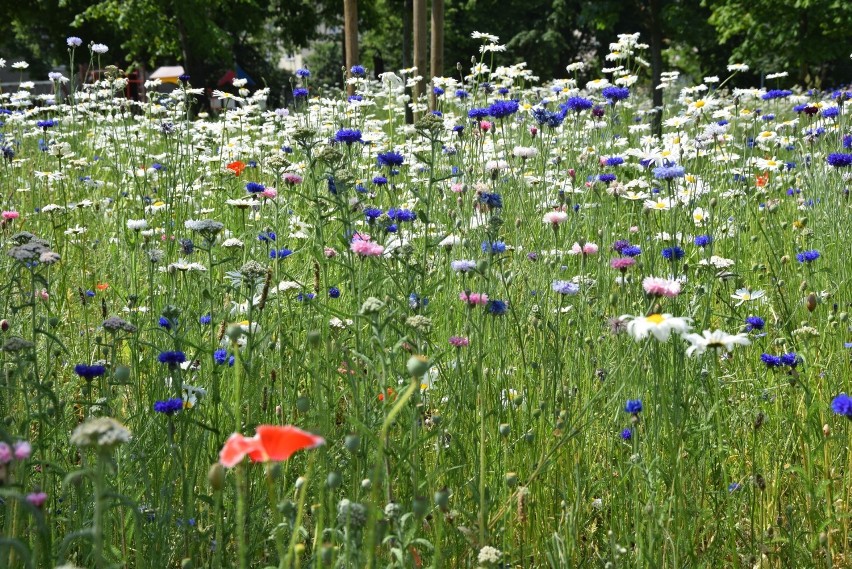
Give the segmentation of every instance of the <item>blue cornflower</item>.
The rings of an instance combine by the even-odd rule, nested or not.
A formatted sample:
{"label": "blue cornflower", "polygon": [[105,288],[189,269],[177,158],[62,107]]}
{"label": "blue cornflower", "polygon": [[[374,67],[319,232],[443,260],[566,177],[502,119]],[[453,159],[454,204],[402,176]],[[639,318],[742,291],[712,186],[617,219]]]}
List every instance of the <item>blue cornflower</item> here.
{"label": "blue cornflower", "polygon": [[497,316],[501,316],[506,314],[508,310],[508,305],[506,301],[500,300],[489,300],[486,305],[486,310],[491,314]]}
{"label": "blue cornflower", "polygon": [[481,245],[481,250],[485,253],[490,253],[495,254],[500,253],[504,253],[506,249],[505,243],[501,241],[493,241],[495,242],[484,241]]}
{"label": "blue cornflower", "polygon": [[580,289],[579,285],[575,283],[569,281],[561,280],[555,280],[551,286],[552,290],[560,294],[565,295],[574,295],[578,293]]}
{"label": "blue cornflower", "polygon": [[852,420],[852,399],[846,393],[841,393],[833,399],[831,405],[832,411],[836,414],[842,415]]}
{"label": "blue cornflower", "polygon": [[639,256],[642,252],[641,247],[637,245],[630,245],[622,249],[621,254],[630,257],[634,257]]}
{"label": "blue cornflower", "polygon": [[533,117],[537,121],[539,125],[554,128],[560,125],[564,120],[565,116],[564,112],[553,112],[543,108],[535,108],[532,112]]}
{"label": "blue cornflower", "polygon": [[391,224],[384,228],[389,233],[396,233],[398,230],[398,224]]}
{"label": "blue cornflower", "polygon": [[307,302],[312,300],[316,297],[314,293],[299,293],[296,298],[297,301],[302,302]]}
{"label": "blue cornflower", "polygon": [[625,162],[623,158],[618,156],[613,156],[615,157],[610,157],[606,159],[605,164],[607,166],[617,166],[623,164]]}
{"label": "blue cornflower", "polygon": [[153,409],[155,412],[167,415],[172,415],[182,410],[183,408],[183,400],[180,398],[173,398],[155,402]]}
{"label": "blue cornflower", "polygon": [[347,97],[347,102],[359,102],[363,101],[363,95],[354,94]]}
{"label": "blue cornflower", "polygon": [[336,195],[337,193],[337,189],[335,181],[333,177],[329,176],[327,179],[327,184],[328,190],[332,195]]}
{"label": "blue cornflower", "polygon": [[782,365],[781,358],[767,353],[761,354],[761,360],[766,366],[771,368],[776,367],[781,367]]}
{"label": "blue cornflower", "polygon": [[745,319],[747,331],[757,330],[761,330],[765,327],[765,322],[763,318],[756,316],[750,316]]}
{"label": "blue cornflower", "polygon": [[463,89],[458,89],[455,91],[455,95],[458,99],[463,100],[468,98],[469,97],[469,93]]}
{"label": "blue cornflower", "polygon": [[85,293],[86,296],[90,298],[91,298],[97,295],[96,294],[95,292],[91,290],[87,290]]}
{"label": "blue cornflower", "polygon": [[377,155],[377,162],[380,167],[389,167],[389,168],[401,166],[404,162],[404,157],[401,153],[393,151],[383,152]]}
{"label": "blue cornflower", "polygon": [[488,114],[496,119],[502,119],[516,113],[519,108],[519,102],[515,100],[502,100],[494,103],[488,107]]}
{"label": "blue cornflower", "polygon": [[834,167],[846,167],[852,165],[852,154],[842,153],[832,153],[828,155],[827,160],[828,164]]}
{"label": "blue cornflower", "polygon": [[677,178],[684,177],[685,173],[685,169],[683,167],[675,165],[670,165],[668,166],[664,166],[658,167],[653,170],[654,177],[658,179],[669,180]]}
{"label": "blue cornflower", "polygon": [[685,253],[683,249],[677,246],[666,248],[662,249],[662,256],[666,259],[680,259],[684,257]]}
{"label": "blue cornflower", "polygon": [[296,70],[295,74],[297,77],[304,78],[308,78],[311,76],[311,72],[307,69],[306,68],[303,68]]}
{"label": "blue cornflower", "polygon": [[473,108],[468,111],[468,117],[473,120],[481,120],[487,118],[489,115],[489,108]]}
{"label": "blue cornflower", "polygon": [[161,316],[158,322],[159,326],[164,328],[167,330],[171,330],[172,326],[172,325],[171,321],[167,318],[163,316]]}
{"label": "blue cornflower", "polygon": [[297,88],[293,90],[293,97],[297,99],[300,98],[305,98],[308,96],[309,92],[307,88]]}
{"label": "blue cornflower", "polygon": [[388,183],[388,179],[386,177],[382,176],[378,175],[380,176],[375,176],[372,180],[372,184],[379,186],[385,185]]}
{"label": "blue cornflower", "polygon": [[492,193],[484,192],[480,195],[479,200],[480,202],[490,208],[502,208],[503,204],[501,195],[497,193]]}
{"label": "blue cornflower", "polygon": [[785,90],[774,89],[766,92],[761,98],[764,100],[769,100],[788,97],[793,94],[791,90]]}
{"label": "blue cornflower", "polygon": [[188,238],[183,238],[179,240],[180,247],[181,245],[181,250],[184,255],[191,255],[194,251],[194,244],[192,240]]}
{"label": "blue cornflower", "polygon": [[629,428],[625,428],[625,429],[621,431],[620,436],[623,440],[628,441],[632,439],[633,434],[631,429]]}
{"label": "blue cornflower", "polygon": [[336,299],[340,297],[341,291],[336,287],[330,287],[328,290],[328,296],[333,299]]}
{"label": "blue cornflower", "polygon": [[170,365],[176,365],[182,363],[186,361],[186,357],[183,351],[164,351],[159,354],[158,358],[158,362]]}
{"label": "blue cornflower", "polygon": [[630,93],[629,89],[626,87],[610,86],[604,88],[600,93],[613,104],[618,101],[626,99],[629,97]]}
{"label": "blue cornflower", "polygon": [[560,108],[566,111],[574,111],[578,113],[584,110],[587,110],[593,108],[594,104],[591,100],[576,96],[568,98],[566,102],[559,106]]}
{"label": "blue cornflower", "polygon": [[366,70],[363,66],[359,65],[355,65],[351,67],[350,72],[354,75],[359,76],[363,76],[366,74]]}
{"label": "blue cornflower", "polygon": [[263,232],[258,235],[258,240],[262,242],[275,241],[276,239],[276,233],[272,231]]}
{"label": "blue cornflower", "polygon": [[433,87],[433,92],[436,96],[440,96],[444,95],[445,91],[443,88],[439,87],[435,86],[437,87]]}
{"label": "blue cornflower", "polygon": [[201,316],[199,320],[200,324],[205,325],[207,325],[211,323],[212,319],[211,314],[206,314],[208,315]]}
{"label": "blue cornflower", "polygon": [[509,88],[505,87],[502,87],[498,89],[498,94],[502,95],[506,95],[510,92]]}
{"label": "blue cornflower", "polygon": [[822,117],[827,118],[836,118],[839,114],[839,109],[836,107],[825,108],[821,113]]}
{"label": "blue cornflower", "polygon": [[796,256],[796,258],[799,263],[808,263],[812,262],[816,260],[820,257],[820,253],[816,250],[809,250],[798,253]]}
{"label": "blue cornflower", "polygon": [[741,484],[736,482],[729,483],[728,490],[731,494],[732,493],[740,489],[741,488]]}
{"label": "blue cornflower", "polygon": [[406,209],[390,208],[387,214],[389,218],[395,220],[399,222],[410,222],[414,221],[417,217],[415,213]]}
{"label": "blue cornflower", "polygon": [[213,358],[216,364],[223,365],[227,361],[228,355],[227,350],[223,349],[217,349],[213,354]]}
{"label": "blue cornflower", "polygon": [[292,250],[285,248],[276,251],[275,249],[270,250],[269,255],[271,259],[284,259],[293,254]]}
{"label": "blue cornflower", "polygon": [[58,121],[51,119],[47,119],[49,120],[42,120],[37,122],[37,127],[41,128],[46,131],[48,128],[52,128],[58,124]]}
{"label": "blue cornflower", "polygon": [[266,189],[264,185],[256,182],[248,182],[245,186],[246,191],[252,194],[254,194],[262,192]]}
{"label": "blue cornflower", "polygon": [[368,222],[373,222],[384,213],[381,209],[373,207],[369,207],[364,210],[364,214]]}
{"label": "blue cornflower", "polygon": [[451,128],[452,132],[456,133],[460,138],[463,133],[465,127],[462,125],[456,125]]}
{"label": "blue cornflower", "polygon": [[362,135],[361,131],[356,129],[352,129],[342,128],[337,131],[334,137],[334,140],[339,143],[345,143],[350,145],[357,142],[362,142]]}
{"label": "blue cornflower", "polygon": [[617,178],[615,174],[608,173],[605,173],[597,175],[596,179],[601,182],[607,183],[615,181]]}
{"label": "blue cornflower", "polygon": [[414,310],[428,305],[429,301],[428,297],[421,297],[416,293],[411,293],[408,298],[409,307]]}
{"label": "blue cornflower", "polygon": [[635,415],[639,413],[643,410],[643,406],[641,400],[628,400],[625,405],[624,411]]}
{"label": "blue cornflower", "polygon": [[702,235],[694,237],[694,244],[699,247],[705,247],[710,244],[713,240],[712,236],[708,235]]}
{"label": "blue cornflower", "polygon": [[842,137],[842,146],[847,149],[852,148],[852,135],[848,134],[847,134]]}
{"label": "blue cornflower", "polygon": [[795,368],[798,364],[801,361],[796,353],[790,352],[792,353],[787,353],[780,356],[780,360],[783,365],[793,368]]}
{"label": "blue cornflower", "polygon": [[75,373],[87,381],[91,381],[93,379],[104,375],[106,371],[105,366],[98,364],[91,365],[81,364],[77,364],[74,369]]}

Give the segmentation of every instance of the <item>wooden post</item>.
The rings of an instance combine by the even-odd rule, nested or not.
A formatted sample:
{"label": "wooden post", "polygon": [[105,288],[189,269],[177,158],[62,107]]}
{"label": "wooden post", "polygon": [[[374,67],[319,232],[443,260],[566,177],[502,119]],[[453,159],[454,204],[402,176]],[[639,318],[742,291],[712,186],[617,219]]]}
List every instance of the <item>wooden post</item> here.
{"label": "wooden post", "polygon": [[[431,48],[430,52],[431,58],[430,74],[432,78],[443,75],[444,27],[444,0],[432,0],[431,17]],[[431,98],[433,110],[437,108],[437,97],[433,94]]]}
{"label": "wooden post", "polygon": [[[413,0],[404,0],[403,19],[402,50],[402,68],[406,69],[412,66],[412,41],[413,23],[412,19],[413,15]],[[406,124],[413,124],[413,115],[410,107],[406,103],[405,108],[405,120]],[[412,92],[411,88],[406,86],[404,91],[406,95],[411,96]]]}
{"label": "wooden post", "polygon": [[[347,70],[347,78],[351,68],[359,63],[358,42],[358,23],[357,0],[344,0],[344,40],[345,62]],[[347,91],[350,95],[354,94],[354,86],[347,86]]]}
{"label": "wooden post", "polygon": [[[413,5],[413,22],[414,64],[417,68],[417,74],[424,77],[428,77],[427,60],[427,19],[426,0],[414,0]],[[421,95],[425,93],[426,80],[424,79],[417,83],[414,89],[414,100],[417,101]]]}

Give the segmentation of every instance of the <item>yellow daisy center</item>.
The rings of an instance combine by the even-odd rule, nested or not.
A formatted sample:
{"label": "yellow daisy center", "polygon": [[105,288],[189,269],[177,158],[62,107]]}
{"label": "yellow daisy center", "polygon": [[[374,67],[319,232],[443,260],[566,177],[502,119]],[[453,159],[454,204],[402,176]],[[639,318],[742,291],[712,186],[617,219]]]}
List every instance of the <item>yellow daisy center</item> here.
{"label": "yellow daisy center", "polygon": [[661,314],[652,314],[648,316],[647,315],[646,320],[654,324],[658,325],[662,323],[665,319]]}

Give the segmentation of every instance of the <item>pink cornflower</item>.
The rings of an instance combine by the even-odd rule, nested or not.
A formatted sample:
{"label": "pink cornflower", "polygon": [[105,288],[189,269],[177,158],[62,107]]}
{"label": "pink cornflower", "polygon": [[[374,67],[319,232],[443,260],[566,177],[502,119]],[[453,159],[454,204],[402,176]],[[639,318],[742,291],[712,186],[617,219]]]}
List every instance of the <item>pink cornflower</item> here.
{"label": "pink cornflower", "polygon": [[14,444],[14,457],[18,460],[25,460],[29,458],[31,454],[31,444],[27,441],[20,441]]}
{"label": "pink cornflower", "polygon": [[639,231],[639,227],[637,226],[631,226],[629,229],[629,233],[638,233]]}
{"label": "pink cornflower", "polygon": [[324,250],[324,256],[327,258],[333,258],[337,256],[337,251],[333,248],[329,247],[325,247]]}
{"label": "pink cornflower", "polygon": [[573,255],[577,255],[581,254],[586,255],[594,255],[598,253],[599,249],[598,245],[594,243],[587,243],[581,246],[580,244],[575,242],[571,249],[568,253]]}
{"label": "pink cornflower", "polygon": [[303,179],[300,175],[289,173],[283,176],[284,182],[290,185],[297,185],[302,183]]}
{"label": "pink cornflower", "polygon": [[568,219],[568,214],[563,211],[551,211],[544,214],[542,219],[543,223],[551,225],[555,227],[560,225]]}
{"label": "pink cornflower", "polygon": [[469,340],[467,337],[453,336],[449,338],[449,343],[453,346],[457,348],[466,347],[469,345]]}
{"label": "pink cornflower", "polygon": [[612,268],[623,272],[636,263],[636,259],[629,257],[624,257],[622,258],[618,258],[611,260],[610,264]]}
{"label": "pink cornflower", "polygon": [[272,199],[276,198],[278,194],[277,195],[277,190],[274,188],[265,188],[259,195],[265,198]]}
{"label": "pink cornflower", "polygon": [[460,183],[456,183],[451,185],[451,191],[455,193],[462,193],[466,190],[464,184]]}
{"label": "pink cornflower", "polygon": [[28,503],[37,508],[41,508],[46,502],[48,497],[46,493],[42,492],[35,492],[27,495],[26,499]]}
{"label": "pink cornflower", "polygon": [[492,123],[488,121],[481,121],[479,124],[480,129],[485,132],[488,132],[491,128],[492,127]]}
{"label": "pink cornflower", "polygon": [[7,443],[0,441],[0,465],[4,465],[10,463],[13,457],[12,449]]}
{"label": "pink cornflower", "polygon": [[3,211],[2,214],[2,218],[5,220],[13,220],[19,218],[20,214],[16,211]]}
{"label": "pink cornflower", "polygon": [[376,257],[381,255],[384,251],[384,247],[378,244],[372,242],[358,239],[360,240],[353,240],[351,244],[351,250],[359,255],[366,257]]}
{"label": "pink cornflower", "polygon": [[681,291],[681,286],[678,281],[665,279],[656,277],[646,277],[643,281],[643,287],[646,293],[653,296],[676,297]]}
{"label": "pink cornflower", "polygon": [[464,291],[459,294],[460,300],[466,302],[472,306],[477,305],[483,305],[487,304],[489,298],[487,294],[483,293],[472,293]]}

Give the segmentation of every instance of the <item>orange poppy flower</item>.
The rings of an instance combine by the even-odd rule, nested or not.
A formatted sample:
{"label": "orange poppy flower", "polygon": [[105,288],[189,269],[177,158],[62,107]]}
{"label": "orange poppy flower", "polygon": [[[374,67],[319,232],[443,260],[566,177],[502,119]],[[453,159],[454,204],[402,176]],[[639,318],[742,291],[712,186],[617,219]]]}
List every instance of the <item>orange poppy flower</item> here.
{"label": "orange poppy flower", "polygon": [[759,187],[765,187],[769,180],[769,176],[768,172],[764,172],[763,175],[757,175],[756,178],[756,186]]}
{"label": "orange poppy flower", "polygon": [[238,433],[231,434],[220,452],[220,464],[226,467],[236,466],[247,455],[254,462],[284,461],[300,450],[314,448],[325,444],[325,439],[292,426],[262,425],[256,428],[256,436],[248,438]]}
{"label": "orange poppy flower", "polygon": [[110,287],[108,283],[98,283],[97,285],[96,283],[96,287],[99,291],[103,291]]}
{"label": "orange poppy flower", "polygon": [[229,164],[225,167],[232,171],[236,176],[240,176],[246,167],[245,163],[241,161],[235,161]]}

